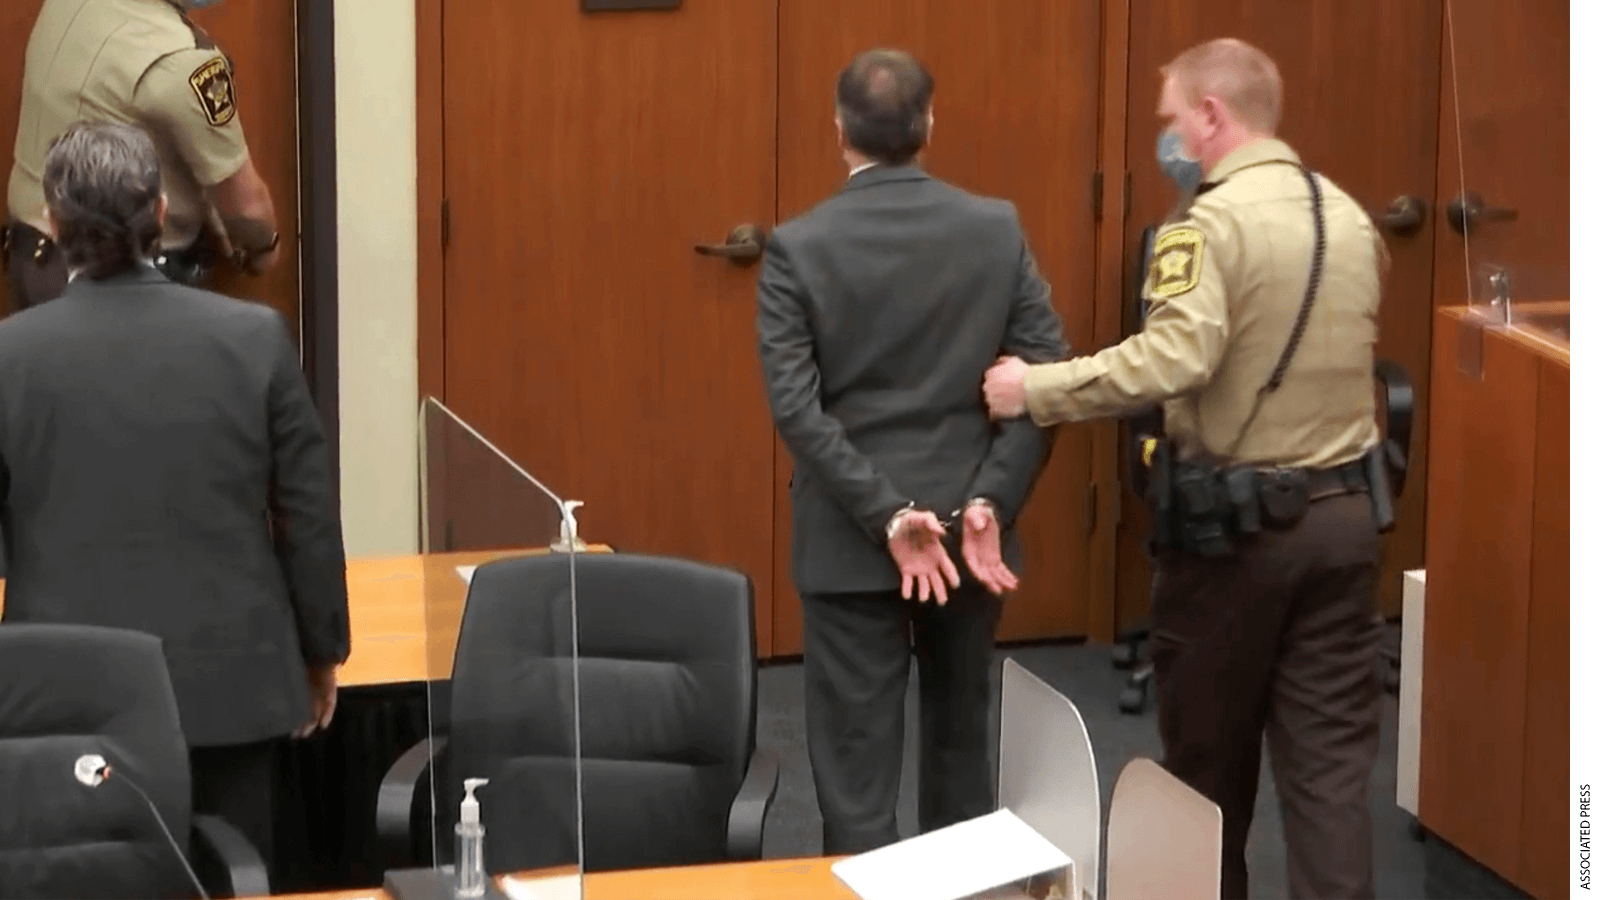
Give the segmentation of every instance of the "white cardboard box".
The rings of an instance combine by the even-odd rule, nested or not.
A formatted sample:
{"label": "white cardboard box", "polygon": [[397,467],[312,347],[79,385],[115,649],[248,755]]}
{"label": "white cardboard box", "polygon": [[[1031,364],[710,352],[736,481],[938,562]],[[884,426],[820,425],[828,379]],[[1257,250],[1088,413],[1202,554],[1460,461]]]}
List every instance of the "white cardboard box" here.
{"label": "white cardboard box", "polygon": [[1412,570],[1404,573],[1401,637],[1396,804],[1416,817],[1418,807],[1421,713],[1421,691],[1423,672],[1423,645],[1425,578],[1425,570]]}

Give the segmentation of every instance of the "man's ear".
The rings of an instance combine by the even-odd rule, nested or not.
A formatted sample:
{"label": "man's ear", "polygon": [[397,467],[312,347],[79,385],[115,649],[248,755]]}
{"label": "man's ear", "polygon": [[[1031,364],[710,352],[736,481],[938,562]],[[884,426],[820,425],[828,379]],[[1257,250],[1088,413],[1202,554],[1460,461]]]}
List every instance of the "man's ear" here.
{"label": "man's ear", "polygon": [[848,149],[849,146],[845,136],[842,119],[837,113],[834,118],[838,145],[841,150]]}
{"label": "man's ear", "polygon": [[1208,137],[1225,128],[1230,117],[1226,108],[1220,100],[1213,96],[1207,96],[1202,99],[1199,109],[1203,121],[1208,131]]}
{"label": "man's ear", "polygon": [[164,191],[159,195],[157,212],[158,218],[158,222],[164,231],[166,225],[167,216],[169,207],[167,193]]}

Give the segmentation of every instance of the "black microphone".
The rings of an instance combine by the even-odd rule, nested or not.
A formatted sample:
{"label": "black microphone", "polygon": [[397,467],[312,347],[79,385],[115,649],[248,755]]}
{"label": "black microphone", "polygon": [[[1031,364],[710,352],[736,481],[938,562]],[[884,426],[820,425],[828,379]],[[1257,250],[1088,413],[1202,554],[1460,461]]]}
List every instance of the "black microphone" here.
{"label": "black microphone", "polygon": [[[211,900],[155,805],[148,796],[132,779],[124,777],[118,780],[128,785],[144,800],[165,837],[202,899]],[[74,776],[81,783],[91,788],[99,786],[111,776],[112,769],[103,756],[96,754],[86,754],[77,759],[74,768]]]}

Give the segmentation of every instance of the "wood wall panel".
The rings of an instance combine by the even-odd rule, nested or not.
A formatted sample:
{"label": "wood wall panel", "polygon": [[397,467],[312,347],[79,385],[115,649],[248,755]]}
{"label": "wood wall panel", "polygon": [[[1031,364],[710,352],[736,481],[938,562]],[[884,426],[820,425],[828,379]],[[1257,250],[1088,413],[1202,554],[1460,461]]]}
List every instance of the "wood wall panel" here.
{"label": "wood wall panel", "polygon": [[1568,870],[1572,811],[1569,782],[1571,705],[1570,626],[1571,595],[1570,586],[1570,366],[1546,357],[1539,364],[1529,624],[1523,807],[1521,833],[1520,883],[1537,898],[1564,897],[1569,887]]}
{"label": "wood wall panel", "polygon": [[[1491,293],[1486,279],[1497,268],[1509,272],[1511,296],[1517,301],[1560,301],[1568,297],[1570,237],[1570,6],[1563,0],[1448,0],[1447,37],[1453,48],[1451,98],[1458,108],[1455,122],[1458,157],[1440,164],[1459,166],[1464,190],[1478,193],[1487,206],[1515,212],[1515,219],[1484,220],[1467,234],[1464,267],[1473,299],[1483,303]],[[1464,240],[1452,230],[1454,241]]]}
{"label": "wood wall panel", "polygon": [[[1129,59],[1131,36],[1131,0],[1104,0],[1101,26],[1101,105],[1099,115],[1099,158],[1101,213],[1096,235],[1095,311],[1091,340],[1086,350],[1117,344],[1123,337],[1123,301],[1130,289],[1130,264],[1124,255],[1123,240],[1129,209],[1127,135],[1129,112]],[[1118,619],[1115,597],[1124,568],[1120,540],[1126,530],[1120,525],[1130,490],[1122,463],[1121,428],[1117,422],[1099,422],[1092,426],[1092,478],[1097,488],[1094,528],[1089,547],[1089,639],[1108,642],[1123,625]]]}
{"label": "wood wall panel", "polygon": [[[1535,453],[1540,364],[1520,343],[1462,324],[1457,309],[1441,310],[1434,342],[1434,400],[1430,415],[1436,440],[1429,456],[1428,585],[1424,646],[1420,759],[1419,820],[1431,831],[1491,869],[1511,879],[1520,867],[1521,851],[1507,824],[1522,821],[1529,655],[1530,549],[1533,540]],[[1481,377],[1473,371],[1481,339]]]}
{"label": "wood wall panel", "polygon": [[193,14],[194,19],[232,60],[240,117],[256,168],[271,193],[279,227],[281,252],[277,267],[257,278],[222,266],[217,269],[211,288],[227,295],[267,303],[285,315],[297,340],[300,332],[299,151],[296,54],[295,0],[230,0]]}
{"label": "wood wall panel", "polygon": [[444,195],[444,130],[443,12],[445,0],[416,0],[417,40],[417,161],[418,257],[418,375],[419,396],[442,400],[445,394],[444,224],[442,210]]}
{"label": "wood wall panel", "polygon": [[33,25],[44,0],[8,0],[0,5],[0,177],[9,178],[14,158],[14,151],[20,108],[26,49]]}

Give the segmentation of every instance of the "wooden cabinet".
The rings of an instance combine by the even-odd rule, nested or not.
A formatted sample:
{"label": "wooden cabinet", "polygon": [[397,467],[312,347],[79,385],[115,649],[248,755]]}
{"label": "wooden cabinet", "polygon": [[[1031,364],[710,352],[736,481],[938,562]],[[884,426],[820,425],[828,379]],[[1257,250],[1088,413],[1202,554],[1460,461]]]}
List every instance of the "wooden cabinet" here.
{"label": "wooden cabinet", "polygon": [[1436,314],[1430,419],[1433,440],[1428,461],[1426,558],[1427,586],[1421,718],[1419,819],[1426,828],[1507,880],[1539,898],[1565,896],[1569,765],[1569,347],[1564,339],[1540,327],[1485,328],[1464,308],[1444,308]]}

